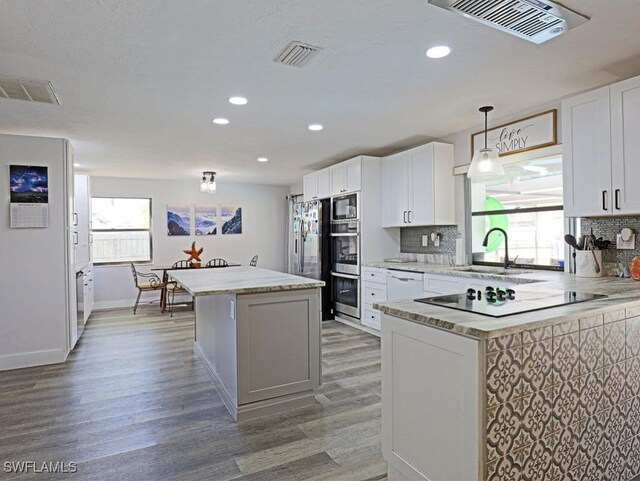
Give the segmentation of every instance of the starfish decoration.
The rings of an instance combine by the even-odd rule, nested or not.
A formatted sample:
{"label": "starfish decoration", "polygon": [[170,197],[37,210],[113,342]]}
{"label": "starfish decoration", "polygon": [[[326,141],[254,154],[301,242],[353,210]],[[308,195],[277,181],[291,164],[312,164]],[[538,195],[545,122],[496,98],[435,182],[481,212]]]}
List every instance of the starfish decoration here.
{"label": "starfish decoration", "polygon": [[185,250],[182,251],[186,254],[189,254],[190,257],[187,259],[187,263],[188,262],[192,260],[201,261],[200,256],[202,253],[204,249],[202,248],[198,249],[197,250],[195,244],[195,240],[192,244],[191,249]]}

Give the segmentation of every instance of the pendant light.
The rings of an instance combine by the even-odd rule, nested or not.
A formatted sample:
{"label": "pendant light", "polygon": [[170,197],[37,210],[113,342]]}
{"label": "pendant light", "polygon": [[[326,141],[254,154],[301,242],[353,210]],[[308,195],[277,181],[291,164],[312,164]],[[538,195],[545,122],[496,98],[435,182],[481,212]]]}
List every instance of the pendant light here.
{"label": "pendant light", "polygon": [[485,118],[485,130],[484,128],[485,139],[484,148],[480,149],[474,153],[467,175],[473,183],[480,182],[484,182],[504,176],[504,169],[497,153],[494,149],[488,147],[487,142],[487,138],[488,126],[487,121],[489,112],[493,110],[493,106],[484,106],[478,110],[484,114]]}
{"label": "pendant light", "polygon": [[[211,193],[215,193],[217,189],[215,178],[216,172],[208,171],[204,171],[202,177],[200,188],[201,192]],[[209,178],[206,177],[209,176]]]}

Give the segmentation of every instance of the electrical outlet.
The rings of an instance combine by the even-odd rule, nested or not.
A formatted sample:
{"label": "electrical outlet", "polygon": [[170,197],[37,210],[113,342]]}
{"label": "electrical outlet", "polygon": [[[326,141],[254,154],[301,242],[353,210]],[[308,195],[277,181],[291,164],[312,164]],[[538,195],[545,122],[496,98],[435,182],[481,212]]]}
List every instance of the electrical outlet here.
{"label": "electrical outlet", "polygon": [[635,248],[636,234],[632,234],[629,240],[628,241],[624,241],[621,234],[617,234],[616,239],[616,248],[620,250],[634,250]]}
{"label": "electrical outlet", "polygon": [[422,246],[424,247],[428,247],[429,245],[429,236],[427,235],[422,235]]}

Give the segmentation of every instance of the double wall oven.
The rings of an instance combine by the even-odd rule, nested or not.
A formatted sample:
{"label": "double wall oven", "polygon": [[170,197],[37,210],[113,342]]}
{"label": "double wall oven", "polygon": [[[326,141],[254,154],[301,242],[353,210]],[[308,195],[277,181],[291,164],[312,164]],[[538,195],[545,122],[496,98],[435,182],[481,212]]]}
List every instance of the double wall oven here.
{"label": "double wall oven", "polygon": [[356,319],[360,319],[360,250],[361,246],[359,210],[359,193],[354,193],[331,198],[331,264],[332,286],[332,306],[335,314],[348,316]]}

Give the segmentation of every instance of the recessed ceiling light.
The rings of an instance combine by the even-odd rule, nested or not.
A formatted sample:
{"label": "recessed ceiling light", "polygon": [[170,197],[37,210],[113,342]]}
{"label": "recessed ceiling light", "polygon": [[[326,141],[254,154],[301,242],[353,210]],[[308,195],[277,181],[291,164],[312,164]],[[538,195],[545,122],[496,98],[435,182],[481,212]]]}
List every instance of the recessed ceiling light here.
{"label": "recessed ceiling light", "polygon": [[73,167],[81,167],[81,164],[77,163],[72,164],[75,166]]}
{"label": "recessed ceiling light", "polygon": [[258,160],[256,161],[261,162],[267,162],[269,159],[266,157],[260,157],[256,159]]}
{"label": "recessed ceiling light", "polygon": [[323,126],[320,124],[310,124],[308,127],[309,130],[314,131],[318,131],[323,130]]}
{"label": "recessed ceiling light", "polygon": [[437,59],[442,58],[448,56],[451,52],[451,48],[447,46],[437,46],[429,48],[426,52],[426,56],[433,59]]}
{"label": "recessed ceiling light", "polygon": [[214,118],[213,121],[213,123],[220,125],[225,125],[229,124],[229,120],[225,118]]}
{"label": "recessed ceiling light", "polygon": [[249,102],[248,101],[246,98],[238,96],[234,96],[229,98],[229,102],[234,105],[245,105]]}

